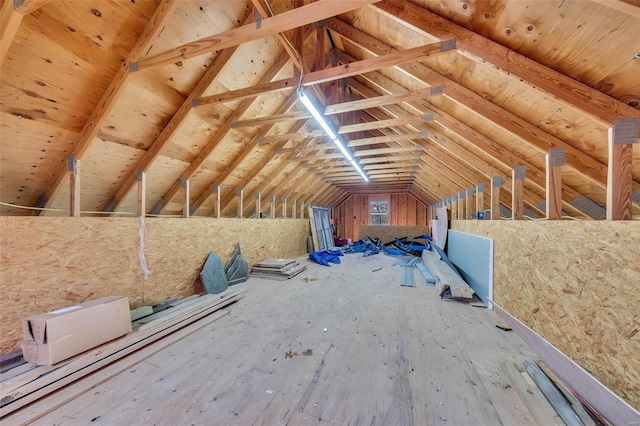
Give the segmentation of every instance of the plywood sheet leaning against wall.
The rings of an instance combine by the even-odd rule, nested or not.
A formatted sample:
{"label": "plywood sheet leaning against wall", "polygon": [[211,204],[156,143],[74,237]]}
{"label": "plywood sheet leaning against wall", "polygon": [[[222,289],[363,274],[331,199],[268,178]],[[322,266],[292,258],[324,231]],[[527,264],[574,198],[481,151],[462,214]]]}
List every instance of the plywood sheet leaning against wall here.
{"label": "plywood sheet leaning against wall", "polygon": [[64,218],[0,217],[0,314],[0,354],[18,348],[17,342],[21,337],[21,319],[26,316],[61,308],[88,300],[110,295],[124,295],[129,297],[132,308],[145,304],[151,304],[172,296],[186,297],[202,290],[198,275],[210,250],[216,252],[224,262],[229,260],[237,242],[241,243],[243,256],[250,264],[269,257],[296,257],[306,253],[306,238],[309,232],[309,220],[167,219],[146,219],[144,230],[144,254],[150,273],[146,280],[140,258],[140,218]]}
{"label": "plywood sheet leaning against wall", "polygon": [[457,230],[494,239],[494,301],[566,354],[636,409],[640,409],[640,315],[637,308],[640,304],[640,222],[583,222],[501,221],[497,223],[485,221],[454,221],[453,226]]}

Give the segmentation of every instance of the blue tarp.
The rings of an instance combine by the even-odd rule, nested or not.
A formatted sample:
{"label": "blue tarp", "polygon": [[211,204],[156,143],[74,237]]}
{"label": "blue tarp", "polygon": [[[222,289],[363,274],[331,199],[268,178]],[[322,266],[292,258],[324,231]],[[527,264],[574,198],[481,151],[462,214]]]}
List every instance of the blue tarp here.
{"label": "blue tarp", "polygon": [[360,240],[352,244],[352,245],[343,251],[346,253],[363,253],[363,257],[371,256],[380,253],[380,248],[368,237]]}
{"label": "blue tarp", "polygon": [[309,258],[319,264],[325,266],[330,266],[329,263],[341,264],[339,257],[343,255],[342,251],[338,249],[334,250],[327,250],[314,252],[309,254]]}

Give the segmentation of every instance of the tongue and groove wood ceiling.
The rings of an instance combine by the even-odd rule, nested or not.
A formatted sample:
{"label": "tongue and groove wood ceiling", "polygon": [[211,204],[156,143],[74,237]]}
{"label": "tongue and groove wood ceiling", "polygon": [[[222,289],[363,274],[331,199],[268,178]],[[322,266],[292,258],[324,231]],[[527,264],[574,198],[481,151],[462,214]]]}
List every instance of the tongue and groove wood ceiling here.
{"label": "tongue and groove wood ceiling", "polygon": [[[261,193],[263,211],[282,199],[335,206],[352,193],[409,192],[428,205],[498,176],[504,177],[501,203],[509,209],[512,168],[526,165],[525,210],[531,216],[543,217],[545,194],[545,154],[552,148],[565,148],[567,164],[563,168],[563,211],[581,219],[603,219],[606,196],[608,129],[616,118],[640,117],[640,3],[630,0],[459,1],[437,0],[322,0],[182,1],[126,0],[4,0],[1,13],[0,202],[63,210],[44,214],[66,215],[69,209],[68,156],[81,160],[81,210],[89,212],[135,212],[137,170],[145,171],[147,213],[170,215],[182,212],[182,183],[189,179],[191,211],[196,216],[211,216],[219,192],[222,216],[236,216],[238,190],[243,190],[245,217],[254,214],[256,194]],[[371,180],[365,183],[326,138],[297,98],[296,88],[300,83],[327,107],[326,111]],[[640,147],[633,150],[634,215],[640,214]],[[29,211],[2,204],[1,214],[33,214]]]}

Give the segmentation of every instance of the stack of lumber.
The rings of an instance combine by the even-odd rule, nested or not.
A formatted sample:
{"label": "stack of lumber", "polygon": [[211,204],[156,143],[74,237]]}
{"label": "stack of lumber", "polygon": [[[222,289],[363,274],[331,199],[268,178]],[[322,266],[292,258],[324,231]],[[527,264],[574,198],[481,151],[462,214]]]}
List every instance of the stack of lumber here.
{"label": "stack of lumber", "polygon": [[469,300],[473,298],[474,292],[468,284],[453,270],[442,260],[438,254],[428,250],[423,250],[422,255],[423,261],[435,280],[435,285],[441,297],[449,289],[451,293],[451,298],[458,299]]}
{"label": "stack of lumber", "polygon": [[[229,313],[220,310],[243,297],[240,290],[217,295],[207,295],[190,300],[175,308],[166,310],[134,322],[134,331],[121,338],[117,339],[52,366],[37,366],[30,364],[25,364],[0,376],[0,417],[2,424],[25,424],[33,421],[135,365],[154,354]],[[54,392],[62,387],[66,387],[59,392]]]}
{"label": "stack of lumber", "polygon": [[287,280],[297,275],[308,268],[305,266],[300,264],[294,259],[267,259],[255,264],[252,269],[250,276],[252,277],[269,279],[283,281]]}

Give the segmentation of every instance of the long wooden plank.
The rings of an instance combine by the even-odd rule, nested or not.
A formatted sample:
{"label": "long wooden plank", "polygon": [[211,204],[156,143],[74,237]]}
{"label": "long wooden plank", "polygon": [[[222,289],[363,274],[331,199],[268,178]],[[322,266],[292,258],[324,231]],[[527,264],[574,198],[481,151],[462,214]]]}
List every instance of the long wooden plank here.
{"label": "long wooden plank", "polygon": [[39,377],[35,380],[20,384],[12,384],[8,390],[8,386],[3,386],[1,393],[3,401],[11,401],[0,408],[0,418],[57,389],[121,358],[187,325],[216,311],[238,299],[240,292],[227,293],[222,297],[211,297],[183,312],[179,311],[162,319],[158,324],[150,323],[142,326],[135,332],[115,341],[102,346],[95,350],[80,355],[60,368],[53,368],[50,373]]}
{"label": "long wooden plank", "polygon": [[[341,66],[337,66],[306,74],[300,79],[296,77],[288,78],[272,82],[200,98],[196,100],[197,105],[217,104],[281,91],[294,89],[299,86],[305,87],[338,80],[387,67],[393,66],[425,57],[434,56],[452,51],[455,46],[449,41],[429,44],[391,53]],[[416,97],[420,97],[419,94],[412,94]]]}
{"label": "long wooden plank", "polygon": [[562,217],[561,191],[562,185],[562,166],[553,162],[553,158],[551,154],[547,154],[545,158],[546,160],[546,220],[560,220]]}
{"label": "long wooden plank", "polygon": [[490,64],[498,71],[502,72],[517,80],[522,81],[539,91],[569,106],[578,108],[602,124],[611,125],[617,119],[627,117],[640,117],[640,111],[603,93],[505,47],[474,32],[466,29],[415,4],[401,0],[385,0],[374,5],[394,19],[413,26],[441,39],[455,38],[459,44],[460,53],[475,61]]}
{"label": "long wooden plank", "polygon": [[559,377],[578,393],[584,400],[606,418],[611,424],[620,425],[631,425],[640,423],[640,413],[606,387],[588,372],[533,330],[510,314],[503,308],[492,301],[495,310],[529,346],[553,371]]}
{"label": "long wooden plank", "polygon": [[16,425],[28,424],[34,421],[100,385],[110,379],[122,373],[155,354],[176,343],[215,321],[229,314],[228,310],[218,311],[179,330],[137,351],[132,354],[97,371],[92,374],[65,387],[63,391],[54,393],[44,397],[27,406],[20,409],[4,417],[3,422]]}
{"label": "long wooden plank", "polygon": [[16,35],[22,20],[24,16],[28,15],[47,3],[52,0],[5,0],[0,9],[0,65],[1,65]]}
{"label": "long wooden plank", "polygon": [[[297,51],[293,46],[284,33],[279,32],[275,34],[275,36],[281,44],[294,64],[294,66],[300,70],[302,70],[302,59],[298,52],[302,52],[302,49]],[[266,7],[264,7],[262,0],[251,0],[252,3],[257,12],[263,17],[269,17],[273,16]],[[302,36],[302,33],[299,34]]]}
{"label": "long wooden plank", "polygon": [[635,16],[636,18],[640,18],[640,3],[631,3],[635,0],[591,0],[597,3],[610,8],[631,16]]}
{"label": "long wooden plank", "polygon": [[244,25],[219,34],[203,38],[139,61],[134,64],[134,70],[140,70],[152,66],[171,63],[223,49],[279,33],[347,12],[375,2],[376,0],[345,0],[341,1],[323,0],[262,20],[260,27],[253,25]]}
{"label": "long wooden plank", "polygon": [[[131,63],[146,54],[159,35],[163,30],[168,19],[172,17],[177,3],[175,0],[163,0],[159,5],[122,65],[117,72],[80,132],[72,154],[77,160],[82,158],[120,97],[130,78],[129,67]],[[45,207],[50,207],[59,192],[68,172],[67,165],[63,164],[50,185],[45,191],[47,202]],[[132,179],[135,183],[135,174]]]}

